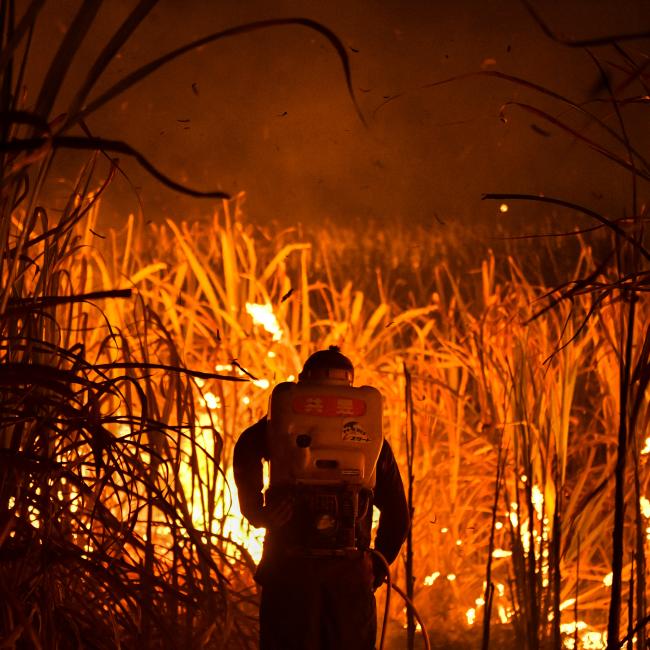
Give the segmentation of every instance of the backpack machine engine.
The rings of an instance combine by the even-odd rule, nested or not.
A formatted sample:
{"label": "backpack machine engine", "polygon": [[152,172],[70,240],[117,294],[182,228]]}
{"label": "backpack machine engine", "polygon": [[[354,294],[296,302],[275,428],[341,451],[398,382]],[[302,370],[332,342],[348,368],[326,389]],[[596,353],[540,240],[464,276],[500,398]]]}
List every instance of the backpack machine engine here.
{"label": "backpack machine engine", "polygon": [[375,482],[376,465],[383,442],[382,425],[382,397],[378,390],[369,386],[355,387],[336,382],[299,381],[278,384],[272,392],[269,409],[268,444],[270,455],[270,491],[294,495],[294,517],[298,522],[302,548],[313,553],[335,553],[357,549],[356,525],[358,519],[365,516]]}

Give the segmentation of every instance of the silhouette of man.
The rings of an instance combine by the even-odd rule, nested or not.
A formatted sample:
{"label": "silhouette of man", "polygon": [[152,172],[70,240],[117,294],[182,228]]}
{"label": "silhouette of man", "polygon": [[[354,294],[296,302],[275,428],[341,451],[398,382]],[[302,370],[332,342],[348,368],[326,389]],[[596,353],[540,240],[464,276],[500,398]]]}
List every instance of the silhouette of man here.
{"label": "silhouette of man", "polygon": [[[356,454],[366,454],[375,472],[374,487],[351,494],[334,488],[321,493],[307,485],[274,485],[274,465],[282,462],[274,457],[274,446],[279,435],[272,425],[278,418],[274,410],[242,433],[235,445],[233,463],[241,510],[252,526],[267,528],[262,558],[255,576],[262,589],[260,609],[260,650],[371,650],[375,647],[376,627],[375,591],[385,579],[384,564],[369,552],[373,505],[381,511],[374,545],[390,565],[395,560],[406,537],[410,520],[400,473],[390,445],[381,436],[381,409],[379,405],[378,432],[365,432],[358,419],[338,418],[345,423],[339,436]],[[368,387],[353,389],[354,366],[335,346],[309,356],[296,384],[280,384],[288,392],[307,389],[307,395],[327,393],[325,397],[296,397],[285,410],[329,416],[343,414],[352,416],[359,401],[348,397],[356,391],[377,391]],[[303,433],[296,438],[290,451],[296,457],[309,459],[313,444],[310,436]],[[271,462],[271,486],[263,495],[263,464],[265,460]],[[314,461],[324,468],[324,475],[339,463],[335,460]],[[332,403],[341,410],[326,413]],[[378,451],[372,459],[370,441]],[[306,468],[311,461],[302,461]]]}

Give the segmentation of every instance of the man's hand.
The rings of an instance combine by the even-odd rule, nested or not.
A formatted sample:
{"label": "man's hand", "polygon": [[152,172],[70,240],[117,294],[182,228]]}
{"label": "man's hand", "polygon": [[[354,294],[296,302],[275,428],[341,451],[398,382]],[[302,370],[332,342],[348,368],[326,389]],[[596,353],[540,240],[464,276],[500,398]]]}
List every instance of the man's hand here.
{"label": "man's hand", "polygon": [[267,528],[278,528],[289,522],[293,514],[293,500],[287,496],[278,501],[264,506],[260,514],[260,523],[259,527]]}

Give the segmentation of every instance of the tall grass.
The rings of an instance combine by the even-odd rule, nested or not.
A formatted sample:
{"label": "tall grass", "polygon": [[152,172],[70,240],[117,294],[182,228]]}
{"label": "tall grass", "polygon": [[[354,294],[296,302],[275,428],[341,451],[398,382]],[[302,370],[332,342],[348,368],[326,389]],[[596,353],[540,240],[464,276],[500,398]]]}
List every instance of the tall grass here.
{"label": "tall grass", "polygon": [[[550,197],[534,198],[584,213],[614,234],[612,241],[598,229],[578,238],[568,262],[565,245],[546,244],[543,274],[531,263],[540,248],[525,242],[467,253],[468,234],[449,226],[442,235],[386,227],[289,229],[248,224],[236,200],[202,222],[149,224],[131,218],[120,232],[104,227],[98,212],[101,194],[115,169],[94,155],[79,177],[61,214],[54,221],[41,204],[54,151],[65,148],[100,149],[130,154],[163,182],[197,196],[223,197],[223,193],[188,190],[167,179],[127,144],[72,134],[89,114],[168,61],[197,46],[255,29],[297,24],[320,32],[337,50],[350,89],[350,71],[343,46],[329,30],[306,19],[269,20],[208,35],[140,68],[94,99],[92,88],[113,57],[156,3],[142,0],[94,61],[62,120],[51,119],[62,82],[103,2],[82,2],[70,31],[64,35],[30,111],[24,111],[22,82],[33,26],[43,3],[33,2],[19,18],[11,1],[1,3],[2,199],[0,206],[0,635],[7,647],[167,647],[254,648],[257,591],[251,578],[260,537],[240,520],[228,474],[237,433],[264,413],[272,384],[296,376],[305,357],[316,348],[337,343],[354,360],[359,382],[376,385],[386,397],[385,431],[403,468],[413,471],[413,594],[418,607],[439,643],[479,641],[481,609],[488,603],[483,629],[516,647],[537,648],[592,643],[608,624],[611,648],[619,645],[621,621],[627,621],[627,638],[645,639],[645,548],[649,513],[646,433],[650,424],[646,220],[638,184],[650,177],[646,160],[630,141],[621,118],[618,131],[581,106],[532,83],[495,72],[490,75],[534,91],[591,120],[614,145],[586,136],[566,121],[522,102],[508,105],[546,119],[632,174],[632,221],[612,219]],[[627,84],[638,83],[647,97],[645,66],[614,43]],[[400,644],[404,619],[399,604],[393,602],[394,638]],[[610,94],[613,113],[643,100]],[[394,580],[405,581],[405,565],[396,563]],[[574,281],[558,285],[568,267]]]}
{"label": "tall grass", "polygon": [[[61,91],[74,61],[80,61],[83,41],[101,14],[103,0],[82,2],[56,47],[37,90],[23,84],[31,61],[34,32],[45,2],[38,0],[25,4],[2,0],[0,7],[0,419],[0,643],[3,647],[184,648],[246,648],[255,645],[256,595],[251,576],[254,565],[246,549],[228,535],[231,499],[224,472],[224,439],[209,409],[196,410],[203,400],[200,387],[207,382],[240,383],[243,378],[187,368],[175,328],[129,287],[117,289],[131,260],[120,251],[118,265],[103,261],[92,245],[103,236],[92,229],[99,198],[117,168],[109,153],[128,155],[167,186],[196,197],[227,198],[224,192],[187,188],[166,177],[128,143],[92,136],[85,121],[92,113],[170,61],[200,46],[260,29],[297,26],[320,33],[338,56],[353,104],[348,56],[342,43],[329,29],[310,19],[288,18],[244,24],[204,36],[141,66],[98,95],[93,91],[108,66],[156,4],[156,0],[139,0],[87,67],[85,79],[66,98]],[[71,187],[69,196],[54,219],[45,208],[47,183],[56,153],[70,150],[96,151]],[[128,252],[133,232],[120,244]],[[213,309],[219,298],[208,293]]]}
{"label": "tall grass", "polygon": [[[189,453],[202,455],[217,468],[222,439],[210,421],[199,427],[194,406],[198,396],[191,371],[185,371],[174,342],[145,304],[125,300],[130,291],[94,293],[84,240],[88,230],[79,226],[96,201],[88,192],[89,177],[83,174],[74,197],[58,224],[50,228],[44,211],[36,210],[37,219],[20,219],[20,209],[5,214],[3,305],[0,323],[2,360],[2,476],[0,498],[2,513],[2,630],[8,643],[27,641],[37,647],[65,647],[74,640],[95,647],[131,647],[137,643],[150,647],[192,646],[219,633],[217,647],[246,647],[251,611],[244,592],[235,587],[247,568],[228,556],[210,530],[197,524],[184,484],[188,479],[209,487],[211,473],[191,465]],[[114,320],[113,309],[102,310],[103,299],[128,304],[123,321]]]}
{"label": "tall grass", "polygon": [[[583,323],[592,306],[586,295],[530,321],[548,288],[530,281],[531,275],[501,249],[498,260],[489,250],[461,284],[446,262],[464,254],[462,240],[447,236],[444,252],[436,237],[418,240],[425,250],[417,262],[402,262],[388,281],[380,269],[390,267],[389,253],[377,252],[377,271],[363,280],[354,277],[358,265],[347,249],[350,239],[331,225],[302,238],[299,231],[256,227],[246,222],[237,202],[202,222],[143,226],[131,218],[122,233],[111,233],[89,262],[101,284],[135,289],[176,343],[188,365],[209,372],[219,367],[241,377],[240,365],[257,380],[242,385],[207,381],[201,389],[219,398],[211,404],[216,426],[223,438],[223,460],[227,468],[233,443],[240,431],[264,413],[272,383],[296,376],[306,354],[328,343],[341,345],[357,367],[359,382],[378,386],[386,398],[386,432],[406,475],[405,363],[412,378],[413,410],[418,436],[414,456],[414,566],[416,603],[440,638],[470,637],[482,605],[485,554],[490,536],[498,447],[505,457],[504,481],[497,505],[492,575],[495,586],[492,624],[513,623],[518,645],[536,647],[570,637],[575,613],[570,600],[579,594],[580,635],[603,630],[610,593],[607,584],[610,522],[604,516],[610,509],[615,439],[616,353],[608,346],[617,306],[601,309],[598,319]],[[251,317],[246,304],[265,305],[278,322],[275,334]],[[590,247],[583,241],[575,274],[594,268]],[[407,250],[412,239],[386,229],[382,235],[398,249]],[[639,475],[642,492],[648,482],[642,459]],[[647,302],[639,301],[640,323],[648,316]],[[575,573],[578,539],[581,549],[579,577]],[[398,562],[395,579],[404,580],[404,567]],[[400,291],[403,281],[423,291]],[[359,232],[361,251],[368,245]]]}
{"label": "tall grass", "polygon": [[[4,426],[16,475],[3,483],[5,511],[10,521],[2,546],[25,553],[24,564],[3,563],[6,630],[40,639],[45,631],[63,642],[72,635],[111,647],[141,643],[219,647],[254,647],[253,532],[238,520],[227,475],[234,441],[241,430],[265,412],[272,383],[296,376],[307,353],[329,343],[341,345],[357,366],[359,382],[378,386],[386,398],[386,434],[406,472],[405,364],[410,374],[417,442],[413,452],[415,601],[438,642],[479,638],[486,550],[493,531],[493,627],[512,622],[517,646],[543,644],[572,630],[552,624],[582,621],[579,636],[604,629],[609,600],[610,512],[615,442],[618,355],[612,345],[620,303],[603,306],[595,319],[584,322],[593,305],[586,293],[530,321],[547,289],[531,268],[522,268],[503,245],[495,253],[484,247],[482,261],[464,262],[469,271],[461,278],[451,268],[465,255],[463,237],[450,228],[443,247],[437,236],[418,236],[419,255],[396,263],[357,233],[361,250],[374,254],[375,273],[361,278],[348,236],[331,225],[305,236],[295,229],[258,228],[245,220],[239,202],[229,203],[204,222],[144,224],[131,217],[120,232],[103,227],[93,193],[72,203],[65,239],[53,247],[14,218],[13,236],[32,243],[17,275],[39,332],[38,347],[24,334],[10,338],[11,329],[28,327],[14,315],[26,302],[9,303],[5,314],[6,354],[48,355],[43,384],[29,355],[30,380],[2,396],[18,415]],[[42,584],[25,570],[43,547],[49,548],[51,536],[70,540],[65,563],[47,563]],[[46,391],[62,390],[60,369],[69,382],[82,375],[76,392],[64,392],[56,413],[47,410]],[[414,244],[408,233],[373,231],[399,251]],[[584,240],[574,274],[588,273],[595,266],[590,247]],[[493,528],[494,482],[500,447],[505,463]],[[264,305],[278,324],[256,322],[247,306]],[[58,473],[35,475],[29,464],[45,456]],[[38,417],[26,420],[24,393],[37,395]],[[645,496],[648,476],[641,448],[638,467],[639,493]],[[636,328],[648,321],[648,301],[638,299]],[[10,581],[26,574],[41,591]],[[134,297],[91,302],[100,293]],[[647,395],[638,403],[640,417],[647,418]],[[397,562],[394,579],[404,581],[404,566]],[[395,621],[403,621],[400,604],[393,604]],[[10,534],[19,521],[26,538]],[[579,542],[581,571],[575,572]],[[567,603],[578,594],[577,608]],[[41,308],[39,296],[50,296]]]}

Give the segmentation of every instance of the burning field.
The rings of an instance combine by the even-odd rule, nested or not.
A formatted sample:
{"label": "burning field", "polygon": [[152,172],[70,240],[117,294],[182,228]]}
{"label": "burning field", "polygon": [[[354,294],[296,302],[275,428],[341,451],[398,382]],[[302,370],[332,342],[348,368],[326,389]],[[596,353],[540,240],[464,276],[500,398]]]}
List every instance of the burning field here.
{"label": "burning field", "polygon": [[[247,650],[257,647],[258,588],[252,579],[265,535],[241,517],[232,471],[233,446],[241,432],[265,414],[274,384],[295,379],[310,352],[338,345],[356,366],[356,384],[376,386],[384,397],[384,432],[397,458],[413,511],[411,539],[393,568],[392,580],[412,597],[433,647],[564,648],[646,647],[646,553],[650,537],[650,304],[647,299],[649,268],[643,184],[650,180],[650,166],[626,135],[621,109],[648,101],[646,58],[639,63],[612,40],[618,59],[611,68],[627,80],[625,100],[612,91],[609,103],[623,135],[591,115],[610,143],[577,133],[564,118],[522,103],[518,105],[590,146],[630,176],[631,197],[622,191],[620,219],[545,196],[491,195],[503,216],[518,199],[532,200],[575,218],[560,236],[519,239],[492,223],[487,233],[440,221],[435,227],[366,222],[312,226],[260,224],[243,208],[243,195],[217,203],[203,219],[150,221],[132,216],[114,228],[102,214],[102,197],[120,165],[111,154],[131,155],[163,182],[189,194],[223,198],[223,192],[193,192],[168,180],[126,144],[92,137],[84,121],[95,77],[79,90],[67,114],[52,116],[57,90],[81,37],[69,30],[32,109],[24,108],[18,55],[39,8],[34,2],[20,23],[2,2],[2,182],[0,232],[0,648],[205,648]],[[45,194],[54,154],[71,149],[89,149],[89,160],[75,180],[65,178],[66,200],[54,210]],[[406,628],[415,624],[400,598],[391,598],[386,647],[406,648]],[[154,3],[142,2],[95,63],[97,77]],[[491,76],[534,91],[584,115],[586,109],[531,83],[493,72]],[[248,26],[241,33],[284,23],[313,28],[338,47],[337,37],[312,21],[286,20]],[[87,2],[77,17],[92,24],[94,2]],[[122,91],[118,83],[96,101],[107,102]],[[377,593],[380,613],[385,602],[384,588]],[[350,66],[338,48],[349,84]],[[425,643],[418,623],[415,647]]]}
{"label": "burning field", "polygon": [[[260,554],[263,531],[250,529],[239,514],[231,469],[233,443],[241,431],[263,415],[274,383],[295,378],[308,352],[329,344],[341,345],[357,367],[357,383],[378,386],[385,398],[385,430],[406,481],[413,476],[414,601],[435,643],[478,641],[488,601],[493,635],[512,638],[513,646],[560,634],[566,647],[602,648],[611,593],[612,519],[618,422],[619,372],[618,344],[630,302],[604,299],[593,318],[594,298],[582,292],[548,310],[541,299],[549,291],[535,270],[539,262],[528,242],[516,248],[530,253],[523,269],[501,243],[499,255],[484,247],[481,258],[468,259],[458,232],[450,228],[444,236],[376,228],[365,234],[333,225],[307,235],[298,229],[262,228],[247,223],[235,201],[202,222],[145,225],[132,218],[119,232],[96,225],[99,202],[90,195],[76,199],[58,225],[13,217],[6,241],[8,246],[3,271],[25,298],[4,291],[3,350],[3,613],[5,629],[20,637],[80,638],[105,647],[130,646],[138,638],[154,647],[254,647],[256,590],[251,575]],[[635,401],[638,426],[631,432],[627,490],[631,504],[626,510],[623,617],[638,585],[639,547],[644,550],[650,503],[647,498],[648,393]],[[572,276],[594,274],[593,248],[580,238]],[[641,338],[650,320],[647,300],[635,302],[634,336]],[[393,599],[390,635],[398,639],[405,617],[402,604]],[[397,562],[393,580],[405,584],[404,563]],[[540,255],[560,258],[563,249],[550,247]]]}

